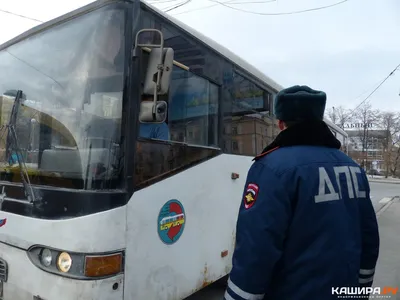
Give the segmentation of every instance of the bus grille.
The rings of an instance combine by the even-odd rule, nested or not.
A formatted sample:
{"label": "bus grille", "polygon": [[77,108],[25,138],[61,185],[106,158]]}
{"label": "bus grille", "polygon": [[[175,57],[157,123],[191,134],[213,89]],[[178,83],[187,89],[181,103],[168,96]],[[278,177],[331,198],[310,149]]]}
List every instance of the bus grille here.
{"label": "bus grille", "polygon": [[0,258],[0,281],[5,282],[7,282],[7,277],[8,269],[7,262],[4,260]]}

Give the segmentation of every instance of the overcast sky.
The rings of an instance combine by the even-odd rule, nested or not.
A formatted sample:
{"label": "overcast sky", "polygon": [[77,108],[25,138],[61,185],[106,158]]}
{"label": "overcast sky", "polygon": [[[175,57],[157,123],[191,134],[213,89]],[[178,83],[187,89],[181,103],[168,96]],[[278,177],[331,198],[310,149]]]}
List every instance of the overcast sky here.
{"label": "overcast sky", "polygon": [[[345,3],[328,9],[292,15],[257,15],[231,9],[215,2],[216,0],[191,0],[191,2],[177,9],[171,10],[170,14],[237,53],[283,86],[298,84],[305,84],[317,89],[324,90],[328,95],[328,107],[341,105],[352,109],[369,94],[400,62],[400,0],[349,0]],[[0,9],[6,10],[40,20],[46,21],[91,2],[86,0],[34,0],[0,0]],[[230,0],[241,4],[228,4],[232,7],[253,12],[270,14],[303,10],[333,4],[341,0],[279,0],[265,3],[269,0]],[[369,99],[375,108],[400,111],[400,69]],[[0,44],[39,23],[0,12]],[[159,8],[166,10],[186,0],[148,0]],[[228,0],[217,0],[226,4]]]}

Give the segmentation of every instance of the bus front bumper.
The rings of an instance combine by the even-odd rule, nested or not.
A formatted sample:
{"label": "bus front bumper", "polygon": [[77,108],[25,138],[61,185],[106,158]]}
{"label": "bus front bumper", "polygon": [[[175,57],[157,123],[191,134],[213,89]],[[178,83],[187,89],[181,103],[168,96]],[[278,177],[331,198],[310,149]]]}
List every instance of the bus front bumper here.
{"label": "bus front bumper", "polygon": [[[46,272],[36,267],[29,259],[26,251],[24,250],[0,243],[0,278],[3,279],[0,284],[0,299],[5,300],[80,300],[93,299],[100,300],[123,299],[123,274],[118,275],[111,278],[96,280],[81,280],[71,279]],[[4,275],[1,270],[4,270]]]}

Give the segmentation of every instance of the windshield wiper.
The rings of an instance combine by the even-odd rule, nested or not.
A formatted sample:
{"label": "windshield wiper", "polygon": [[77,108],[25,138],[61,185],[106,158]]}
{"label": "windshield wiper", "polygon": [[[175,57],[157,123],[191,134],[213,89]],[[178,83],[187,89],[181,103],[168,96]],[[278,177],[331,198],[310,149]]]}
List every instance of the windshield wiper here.
{"label": "windshield wiper", "polygon": [[[17,159],[19,165],[21,178],[25,195],[30,203],[35,203],[36,199],[33,189],[31,185],[27,169],[21,150],[19,146],[17,134],[15,129],[17,120],[18,112],[19,108],[21,104],[21,100],[23,93],[21,90],[18,90],[12,108],[10,117],[9,122],[7,126],[8,131],[7,138],[7,144],[9,145],[6,149],[6,156],[8,160],[12,159],[13,151],[16,155]],[[12,151],[9,150],[10,143]]]}

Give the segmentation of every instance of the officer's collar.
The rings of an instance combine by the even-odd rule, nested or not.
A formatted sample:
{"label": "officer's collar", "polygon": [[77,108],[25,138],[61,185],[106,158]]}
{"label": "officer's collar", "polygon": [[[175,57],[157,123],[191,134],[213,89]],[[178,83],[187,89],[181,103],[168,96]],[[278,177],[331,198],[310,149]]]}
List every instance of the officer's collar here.
{"label": "officer's collar", "polygon": [[306,145],[311,146],[320,146],[324,147],[340,149],[341,145],[340,141],[335,137],[327,125],[322,121],[316,120],[318,121],[309,121],[300,123],[292,126],[280,132],[273,142],[266,147],[262,152],[252,160],[256,160],[279,148],[287,147],[292,146]]}

